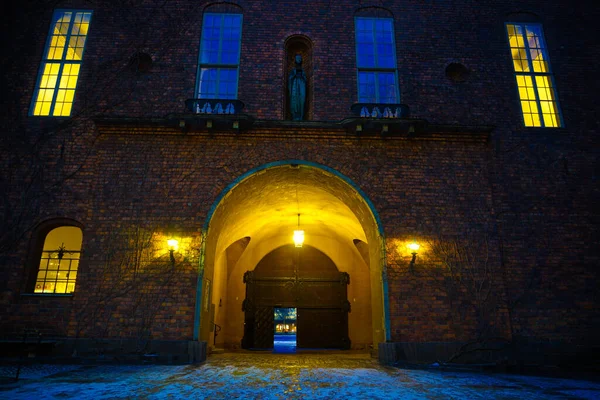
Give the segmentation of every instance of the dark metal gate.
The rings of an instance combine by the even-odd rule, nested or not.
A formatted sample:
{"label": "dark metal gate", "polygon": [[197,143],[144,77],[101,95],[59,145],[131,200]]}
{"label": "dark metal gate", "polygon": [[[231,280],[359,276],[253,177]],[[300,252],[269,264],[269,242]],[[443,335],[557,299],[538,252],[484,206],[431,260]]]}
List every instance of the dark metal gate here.
{"label": "dark metal gate", "polygon": [[[350,304],[347,299],[347,287],[350,279],[347,273],[339,272],[331,260],[321,252],[311,247],[305,247],[300,250],[291,250],[285,246],[274,251],[279,253],[271,257],[266,256],[254,271],[249,271],[244,274],[244,282],[246,286],[246,297],[243,303],[243,310],[245,314],[244,336],[242,342],[242,348],[264,349],[273,347],[274,325],[274,307],[288,307],[297,308],[297,348],[334,348],[347,349],[351,347],[348,335],[348,315]],[[268,267],[260,266],[268,262]],[[302,257],[296,252],[302,251]]]}

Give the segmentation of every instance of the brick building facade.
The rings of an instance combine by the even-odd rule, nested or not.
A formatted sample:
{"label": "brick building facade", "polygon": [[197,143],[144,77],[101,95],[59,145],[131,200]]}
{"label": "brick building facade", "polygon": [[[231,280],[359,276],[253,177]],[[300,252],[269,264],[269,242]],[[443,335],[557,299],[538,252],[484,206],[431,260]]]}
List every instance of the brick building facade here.
{"label": "brick building facade", "polygon": [[[273,294],[271,307],[284,305],[315,310],[327,309],[316,291],[304,302],[298,272],[308,248],[320,252],[348,276],[347,297],[334,313],[347,319],[345,348],[379,351],[381,359],[423,360],[446,358],[486,347],[520,350],[520,359],[571,362],[598,347],[598,215],[595,211],[598,125],[595,63],[600,57],[592,32],[600,12],[588,2],[576,8],[565,2],[509,2],[275,1],[57,2],[54,6],[12,7],[5,22],[3,146],[0,331],[5,344],[18,339],[27,329],[36,329],[59,352],[153,352],[185,362],[204,358],[200,345],[240,349],[258,306],[246,291],[250,272],[272,252],[290,245],[292,230],[302,226],[306,236],[305,248],[299,249],[287,290],[296,297]],[[297,54],[306,77],[303,116],[295,121],[290,110],[294,100],[289,88]],[[79,249],[66,246],[61,226],[81,233]],[[311,329],[327,331],[323,321],[313,321]],[[60,246],[46,247],[53,231]],[[272,265],[273,277],[286,261]],[[167,247],[168,238],[178,239],[177,247]],[[418,251],[407,248],[412,241],[420,244]]]}

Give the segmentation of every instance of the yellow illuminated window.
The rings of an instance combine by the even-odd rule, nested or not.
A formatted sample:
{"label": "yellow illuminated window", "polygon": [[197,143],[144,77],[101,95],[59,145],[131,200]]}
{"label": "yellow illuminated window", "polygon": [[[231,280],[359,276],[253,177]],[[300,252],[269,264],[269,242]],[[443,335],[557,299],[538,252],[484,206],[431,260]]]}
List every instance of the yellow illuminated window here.
{"label": "yellow illuminated window", "polygon": [[507,31],[509,43],[524,123],[528,127],[561,127],[561,122],[558,101],[554,86],[541,26],[536,24],[507,24]]}
{"label": "yellow illuminated window", "polygon": [[34,293],[68,294],[74,292],[78,270],[82,239],[82,233],[81,229],[71,226],[61,226],[50,231],[47,235],[45,239],[34,290]]}
{"label": "yellow illuminated window", "polygon": [[57,10],[54,13],[38,81],[30,113],[35,116],[70,116],[86,40],[92,13],[88,11]]}

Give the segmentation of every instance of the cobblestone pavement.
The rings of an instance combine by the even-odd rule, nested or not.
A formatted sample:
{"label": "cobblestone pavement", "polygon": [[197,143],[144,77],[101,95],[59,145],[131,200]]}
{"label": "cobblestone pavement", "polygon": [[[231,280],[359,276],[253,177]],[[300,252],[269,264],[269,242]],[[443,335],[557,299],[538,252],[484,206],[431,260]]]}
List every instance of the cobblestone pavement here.
{"label": "cobblestone pavement", "polygon": [[[0,399],[120,399],[137,398],[160,399],[165,398],[206,399],[465,399],[600,399],[600,383],[590,381],[522,376],[517,375],[398,369],[381,366],[366,354],[348,353],[288,354],[254,353],[240,352],[211,355],[206,363],[200,365],[170,366],[149,365],[39,366],[25,368],[18,383],[0,383]],[[4,376],[9,375],[9,369],[5,366],[0,372]]]}

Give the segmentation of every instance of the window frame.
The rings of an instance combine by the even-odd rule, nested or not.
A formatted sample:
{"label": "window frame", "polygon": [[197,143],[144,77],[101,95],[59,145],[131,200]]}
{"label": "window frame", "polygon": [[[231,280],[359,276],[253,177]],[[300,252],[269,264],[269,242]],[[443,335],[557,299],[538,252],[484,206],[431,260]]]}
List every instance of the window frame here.
{"label": "window frame", "polygon": [[[198,64],[195,91],[195,97],[202,99],[220,99],[237,100],[239,91],[239,73],[241,58],[241,51],[243,35],[243,14],[239,12],[204,12],[203,18],[198,57]],[[239,28],[240,32],[238,43],[237,56],[237,63],[221,63],[222,52],[223,48],[223,21],[226,15],[234,15],[239,16],[240,20]],[[217,52],[219,60],[219,63],[202,62],[203,53],[205,42],[206,17],[209,15],[220,15],[221,21],[219,36],[219,47]],[[231,70],[235,71],[235,92],[233,98],[224,98],[219,96],[219,86],[221,70]],[[215,80],[215,97],[201,97],[201,77],[203,69],[215,69],[217,76]]]}
{"label": "window frame", "polygon": [[[551,128],[555,129],[564,128],[564,123],[553,70],[543,26],[544,24],[537,22],[508,21],[504,23],[505,38],[509,52],[509,59],[514,78],[514,86],[516,90],[516,96],[518,100],[521,120],[525,128]],[[524,46],[527,64],[529,71],[517,71],[515,67],[515,60],[512,54],[513,47],[510,42],[509,26],[518,27],[526,31],[527,27],[534,27],[539,29],[539,36],[543,46],[542,53],[546,67],[546,72],[536,72],[534,68],[529,41],[524,39]],[[519,89],[518,76],[525,76],[530,77],[532,84],[537,110],[537,115],[540,122],[539,126],[526,124],[525,113],[522,102],[528,99],[522,100]],[[540,98],[538,85],[536,81],[536,77],[547,77],[552,86],[554,97],[552,101],[555,105],[556,126],[546,126]],[[526,33],[524,35],[526,39]]]}
{"label": "window frame", "polygon": [[[33,117],[50,118],[70,118],[72,115],[75,98],[80,79],[85,50],[89,37],[89,32],[91,27],[93,15],[93,10],[87,9],[61,9],[52,10],[53,11],[41,59],[39,63],[39,67],[28,115]],[[55,108],[57,104],[57,99],[60,89],[61,80],[63,76],[64,68],[66,64],[73,65],[78,65],[77,80],[73,89],[73,97],[70,103],[69,115],[54,115]],[[56,81],[48,115],[39,114],[35,114],[36,105],[38,101],[39,92],[43,89],[41,85],[45,70],[45,66],[52,63],[59,65]],[[74,59],[70,60],[65,59],[68,53],[69,41],[72,37],[73,25],[75,22],[75,16],[79,13],[89,13],[90,17],[87,31],[85,37],[85,41],[81,51],[81,56],[79,60]],[[67,32],[65,36],[65,42],[62,55],[60,59],[54,59],[48,58],[56,23],[59,19],[59,13],[68,13],[72,13],[72,17],[68,25]],[[61,103],[66,105],[66,102]]]}
{"label": "window frame", "polygon": [[[395,104],[400,103],[400,93],[397,58],[396,51],[395,22],[394,18],[390,17],[354,16],[355,55],[357,91],[357,98],[359,103],[362,103],[361,99],[360,84],[360,77],[361,73],[375,73],[375,103],[388,104]],[[376,65],[372,67],[359,65],[359,58],[358,23],[358,19],[369,20],[389,20],[391,24],[392,32],[391,31],[392,43],[391,42],[392,51],[393,67],[382,67],[378,65],[377,50],[377,43],[375,38],[373,42],[374,46],[374,60]],[[394,81],[395,97],[396,101],[393,103],[382,103],[381,100],[379,80],[378,76],[381,73],[392,73]],[[374,35],[375,30],[371,30],[372,34]],[[366,103],[374,103],[370,101]]]}
{"label": "window frame", "polygon": [[[83,225],[77,221],[67,218],[55,218],[41,223],[34,229],[30,240],[29,253],[26,263],[26,269],[23,290],[23,295],[32,296],[39,296],[70,297],[74,295],[77,291],[79,276],[79,272],[81,269],[81,256],[83,253],[85,234]],[[79,251],[80,259],[79,257],[78,275],[75,281],[75,291],[66,293],[45,293],[35,292],[35,288],[41,260],[44,252],[44,247],[47,236],[53,230],[61,227],[74,227],[81,230],[82,238],[82,242]]]}

